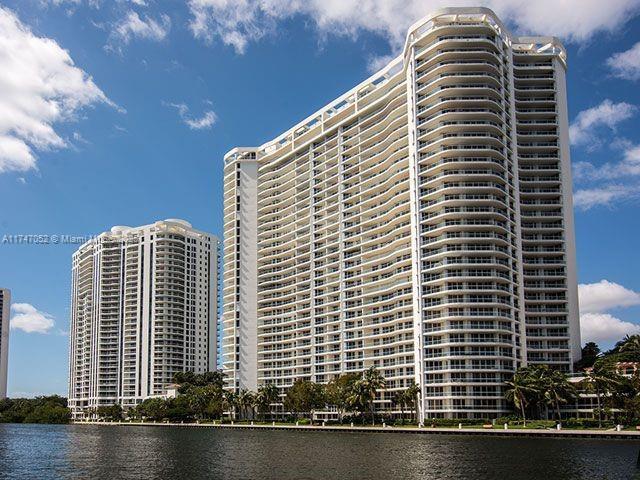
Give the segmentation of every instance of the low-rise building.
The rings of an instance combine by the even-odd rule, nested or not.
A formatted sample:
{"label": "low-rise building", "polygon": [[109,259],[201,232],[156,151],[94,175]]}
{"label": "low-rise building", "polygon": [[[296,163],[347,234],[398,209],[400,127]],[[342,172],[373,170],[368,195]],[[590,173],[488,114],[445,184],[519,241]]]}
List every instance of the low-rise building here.
{"label": "low-rise building", "polygon": [[[571,375],[568,380],[577,387],[578,393],[578,398],[572,404],[566,405],[562,408],[562,416],[568,418],[582,418],[591,419],[596,417],[598,406],[598,394],[586,387],[588,380],[587,372],[591,369],[586,369],[585,371]],[[640,362],[620,362],[616,364],[616,372],[620,375],[629,378],[640,372]],[[604,408],[605,399],[610,396],[610,392],[602,392],[600,400],[600,408]],[[616,412],[615,407],[610,411]]]}

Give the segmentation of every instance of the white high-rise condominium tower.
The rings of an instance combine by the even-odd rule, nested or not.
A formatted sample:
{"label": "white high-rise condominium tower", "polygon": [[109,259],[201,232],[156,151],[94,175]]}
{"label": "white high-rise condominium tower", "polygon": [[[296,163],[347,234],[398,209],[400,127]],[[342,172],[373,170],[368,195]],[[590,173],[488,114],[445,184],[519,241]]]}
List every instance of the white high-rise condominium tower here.
{"label": "white high-rise condominium tower", "polygon": [[492,11],[482,8],[448,8],[434,13],[410,28],[402,54],[379,72],[262,147],[231,149],[224,161],[224,211],[223,366],[233,386],[252,389],[269,382],[284,388],[299,378],[325,383],[335,376],[376,366],[387,379],[387,389],[377,401],[378,409],[390,409],[392,392],[415,382],[421,386],[420,417],[495,417],[508,411],[503,395],[503,382],[524,364],[546,364],[567,372],[580,355],[579,327],[565,73],[567,53],[557,39],[549,37],[513,37]]}
{"label": "white high-rise condominium tower", "polygon": [[86,414],[87,408],[117,403],[130,407],[151,396],[163,394],[176,372],[191,371],[199,373],[216,370],[217,281],[219,240],[214,236],[194,229],[186,221],[170,219],[139,227],[115,227],[82,245],[73,255],[69,379],[69,404],[76,417]]}
{"label": "white high-rise condominium tower", "polygon": [[10,306],[11,296],[9,290],[0,288],[0,399],[6,398],[7,386],[8,359],[9,337],[9,332],[10,326],[9,322],[10,316]]}

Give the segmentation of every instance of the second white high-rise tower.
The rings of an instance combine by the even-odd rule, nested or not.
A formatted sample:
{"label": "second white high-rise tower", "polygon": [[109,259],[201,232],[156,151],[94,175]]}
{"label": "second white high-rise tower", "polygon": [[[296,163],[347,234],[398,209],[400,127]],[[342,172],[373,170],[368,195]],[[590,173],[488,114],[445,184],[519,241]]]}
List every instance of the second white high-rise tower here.
{"label": "second white high-rise tower", "polygon": [[93,408],[118,403],[125,407],[132,407],[149,397],[164,394],[176,373],[187,371],[202,373],[216,369],[218,239],[214,236],[195,229],[183,220],[170,219],[139,227],[115,227],[82,245],[73,255],[69,373],[69,404],[75,418],[90,415]]}

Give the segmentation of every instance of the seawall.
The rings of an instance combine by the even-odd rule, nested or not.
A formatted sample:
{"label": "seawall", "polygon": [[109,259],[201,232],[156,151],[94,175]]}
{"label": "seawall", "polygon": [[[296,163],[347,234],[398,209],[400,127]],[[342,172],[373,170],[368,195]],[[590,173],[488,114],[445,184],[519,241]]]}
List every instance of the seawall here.
{"label": "seawall", "polygon": [[479,428],[407,427],[388,426],[382,427],[371,426],[313,425],[269,424],[192,423],[144,422],[108,422],[83,421],[72,423],[76,425],[92,425],[130,427],[199,428],[261,430],[275,430],[324,432],[363,433],[403,434],[460,435],[474,435],[510,437],[582,438],[633,439],[640,440],[640,431],[593,430],[519,429],[505,429],[498,427],[489,429]]}

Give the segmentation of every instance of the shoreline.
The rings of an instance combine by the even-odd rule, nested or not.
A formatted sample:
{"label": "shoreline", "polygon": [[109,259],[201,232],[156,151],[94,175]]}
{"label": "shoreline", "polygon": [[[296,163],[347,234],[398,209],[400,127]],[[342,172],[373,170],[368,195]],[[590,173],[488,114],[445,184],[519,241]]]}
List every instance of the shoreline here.
{"label": "shoreline", "polygon": [[408,434],[461,435],[485,435],[507,437],[584,438],[640,440],[640,431],[592,430],[584,430],[526,429],[506,429],[498,428],[486,429],[482,428],[428,427],[402,427],[392,426],[380,427],[372,426],[310,425],[230,424],[196,423],[142,422],[109,422],[82,421],[78,422],[70,422],[69,425],[89,425],[131,427],[168,427],[261,430],[272,430],[326,432],[361,433]]}

